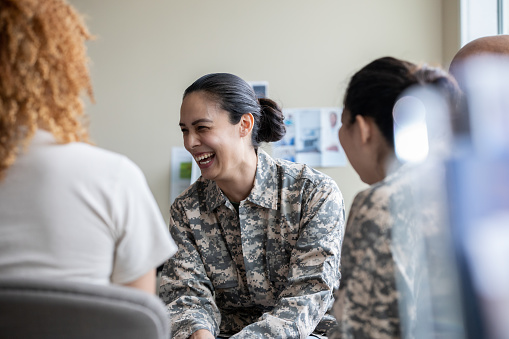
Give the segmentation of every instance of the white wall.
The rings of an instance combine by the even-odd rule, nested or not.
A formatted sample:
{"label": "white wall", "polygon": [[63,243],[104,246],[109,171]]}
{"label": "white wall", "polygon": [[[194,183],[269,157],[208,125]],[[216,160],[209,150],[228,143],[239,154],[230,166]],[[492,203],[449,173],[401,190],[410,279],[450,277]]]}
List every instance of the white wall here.
{"label": "white wall", "polygon": [[[181,97],[185,88],[201,75],[213,72],[228,72],[236,74],[247,80],[269,80],[270,96],[285,107],[340,106],[348,78],[356,71],[374,58],[389,55],[417,62],[442,64],[442,0],[263,0],[255,1],[233,0],[68,0],[87,16],[88,26],[98,39],[88,44],[96,103],[87,107],[91,120],[91,135],[97,145],[125,154],[138,164],[144,172],[164,216],[168,221],[171,147],[183,145],[178,125]],[[349,164],[348,167],[320,169],[335,179],[343,193],[348,208],[356,192],[365,187]]]}

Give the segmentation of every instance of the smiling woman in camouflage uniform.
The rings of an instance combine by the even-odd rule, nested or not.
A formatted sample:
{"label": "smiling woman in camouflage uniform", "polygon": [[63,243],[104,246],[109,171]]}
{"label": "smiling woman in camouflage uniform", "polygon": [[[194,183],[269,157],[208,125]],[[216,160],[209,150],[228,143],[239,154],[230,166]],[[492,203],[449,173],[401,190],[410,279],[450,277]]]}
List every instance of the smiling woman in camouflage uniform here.
{"label": "smiling woman in camouflage uniform", "polygon": [[342,196],[335,182],[327,176],[305,165],[274,159],[258,147],[260,143],[280,140],[285,132],[282,112],[274,102],[268,99],[257,99],[251,87],[239,77],[229,74],[222,73],[205,75],[192,84],[185,92],[181,110],[180,124],[186,149],[191,153],[201,170],[201,177],[175,200],[171,208],[170,231],[179,247],[178,253],[164,265],[160,296],[167,305],[172,323],[172,335],[176,338],[213,338],[218,335],[235,338],[307,338],[312,332],[324,334],[335,321],[328,313],[333,301],[332,294],[339,281],[340,248],[344,223],[344,206]]}

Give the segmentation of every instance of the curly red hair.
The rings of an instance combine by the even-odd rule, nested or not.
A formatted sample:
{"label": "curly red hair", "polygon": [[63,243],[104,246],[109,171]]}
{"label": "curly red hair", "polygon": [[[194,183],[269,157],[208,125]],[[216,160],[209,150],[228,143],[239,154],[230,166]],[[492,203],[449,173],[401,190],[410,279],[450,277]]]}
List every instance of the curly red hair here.
{"label": "curly red hair", "polygon": [[93,101],[92,87],[89,75],[85,41],[92,38],[82,18],[69,4],[62,0],[0,0],[0,179],[4,176],[6,171],[15,161],[20,151],[26,148],[37,129],[42,128],[52,133],[58,142],[63,143],[78,141],[88,142],[88,133],[84,118],[84,106],[80,96],[83,89]]}

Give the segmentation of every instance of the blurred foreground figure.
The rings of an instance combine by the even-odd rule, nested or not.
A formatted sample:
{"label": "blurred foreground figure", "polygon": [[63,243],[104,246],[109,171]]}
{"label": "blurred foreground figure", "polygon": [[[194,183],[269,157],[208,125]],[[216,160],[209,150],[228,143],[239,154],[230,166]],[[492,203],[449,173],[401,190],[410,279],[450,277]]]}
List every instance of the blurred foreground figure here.
{"label": "blurred foreground figure", "polygon": [[0,0],[0,277],[41,278],[102,284],[117,283],[155,293],[155,268],[175,252],[177,248],[169,236],[163,219],[140,169],[126,157],[89,145],[80,95],[84,90],[91,98],[92,92],[87,65],[85,41],[91,37],[80,16],[64,0]]}
{"label": "blurred foreground figure", "polygon": [[471,42],[458,51],[451,64],[450,69],[465,93],[467,104],[463,113],[463,123],[456,138],[456,155],[451,161],[448,168],[448,187],[455,244],[461,274],[463,301],[469,338],[509,338],[509,266],[506,261],[509,256],[509,35],[499,35],[480,38]]}

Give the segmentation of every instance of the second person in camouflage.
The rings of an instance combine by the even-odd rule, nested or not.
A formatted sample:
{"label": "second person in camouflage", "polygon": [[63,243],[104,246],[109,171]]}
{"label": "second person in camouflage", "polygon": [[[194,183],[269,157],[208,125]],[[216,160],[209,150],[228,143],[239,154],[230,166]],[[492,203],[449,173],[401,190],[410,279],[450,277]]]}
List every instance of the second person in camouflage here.
{"label": "second person in camouflage", "polygon": [[258,147],[260,143],[280,140],[285,132],[283,114],[277,105],[269,99],[257,99],[251,87],[239,77],[229,74],[222,73],[205,75],[192,84],[185,92],[181,110],[180,124],[186,149],[191,153],[201,170],[201,177],[175,200],[171,208],[170,232],[179,246],[179,252],[164,265],[160,296],[167,305],[172,322],[173,338],[214,338],[218,335],[235,338],[307,338],[312,332],[324,334],[335,322],[328,313],[333,302],[333,289],[338,286],[340,253],[344,222],[344,203],[339,189],[331,178],[305,165],[272,158]]}
{"label": "second person in camouflage", "polygon": [[[424,286],[428,284],[426,268],[428,258],[421,253],[420,249],[426,241],[437,246],[444,233],[439,231],[441,224],[438,201],[424,201],[419,195],[423,188],[433,184],[416,175],[419,164],[402,163],[396,158],[394,136],[394,107],[407,89],[427,86],[441,92],[452,108],[456,106],[460,94],[454,79],[441,68],[415,64],[391,57],[382,57],[371,62],[353,75],[349,82],[345,95],[339,139],[352,166],[362,181],[371,186],[356,195],[349,212],[342,250],[341,284],[335,295],[334,313],[339,325],[328,333],[329,339],[377,338],[381,339],[422,338],[422,329],[431,319],[423,317],[427,299]],[[412,119],[422,111],[408,109],[406,119]],[[433,271],[434,279],[439,281],[440,270],[435,267]],[[430,337],[453,338],[425,332]],[[446,291],[445,284],[441,284],[441,290]],[[401,319],[406,321],[403,327]]]}

